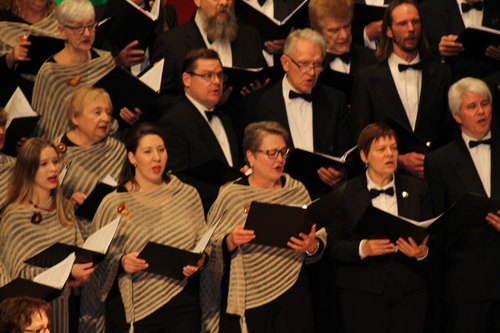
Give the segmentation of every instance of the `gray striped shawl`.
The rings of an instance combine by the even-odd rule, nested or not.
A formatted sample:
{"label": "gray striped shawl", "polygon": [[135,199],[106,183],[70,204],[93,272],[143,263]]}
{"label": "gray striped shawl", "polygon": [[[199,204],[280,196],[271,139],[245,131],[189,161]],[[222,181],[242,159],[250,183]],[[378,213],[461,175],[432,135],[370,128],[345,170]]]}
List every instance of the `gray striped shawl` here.
{"label": "gray striped shawl", "polygon": [[[211,249],[209,265],[202,273],[201,288],[201,300],[204,328],[212,332],[218,332],[220,296],[220,288],[224,266],[222,250],[222,242],[224,237],[232,232],[235,226],[245,224],[247,215],[244,211],[244,207],[250,205],[252,201],[280,204],[306,204],[311,201],[309,195],[302,183],[285,174],[286,179],[285,186],[280,189],[265,189],[235,184],[228,186],[219,196],[211,208],[207,218],[207,223],[209,227],[216,221],[223,211],[227,209],[226,215],[211,239]],[[306,255],[280,248],[251,244],[244,244],[235,250],[231,258],[231,266],[228,299],[226,312],[241,316],[244,323],[244,309],[251,309],[270,302],[286,292],[296,282]],[[246,325],[242,323],[242,331],[246,331]]]}
{"label": "gray striped shawl", "polygon": [[[4,263],[6,270],[12,279],[19,277],[31,280],[45,269],[25,264],[23,262],[57,242],[81,246],[83,243],[80,233],[76,224],[64,228],[59,222],[57,218],[56,211],[50,212],[38,209],[30,209],[25,207],[21,207],[15,210],[12,210],[2,217],[0,224],[0,261]],[[62,296],[51,302],[53,313],[51,318],[51,322],[54,327],[54,332],[65,333],[69,332],[68,304],[69,288],[65,287]],[[41,212],[42,216],[42,221],[38,226],[30,222],[34,212]]]}
{"label": "gray striped shawl", "polygon": [[[117,180],[126,155],[126,150],[122,142],[108,136],[102,142],[89,146],[84,147],[76,146],[68,146],[66,152],[60,153],[60,157],[62,161],[71,161],[71,165],[63,183],[62,188],[64,196],[69,199],[76,192],[81,192],[87,195],[90,194],[98,182],[102,180],[109,174],[116,180]],[[83,237],[85,240],[90,234],[91,221],[77,217],[78,224]],[[61,141],[62,135],[53,142],[57,145]]]}
{"label": "gray striped shawl", "polygon": [[[32,100],[32,107],[41,117],[32,135],[34,137],[43,137],[52,142],[57,137],[65,133],[70,129],[68,123],[66,113],[66,109],[73,94],[76,90],[85,85],[91,86],[113,69],[115,65],[113,57],[109,52],[96,49],[93,50],[100,56],[84,63],[68,65],[64,65],[53,62],[46,62],[39,71],[35,82]],[[78,75],[82,76],[79,84],[75,86],[70,86],[65,82],[75,78]],[[117,126],[116,121],[112,124],[112,132],[116,131]]]}
{"label": "gray striped shawl", "polygon": [[5,202],[7,199],[8,184],[10,179],[10,175],[15,164],[16,158],[0,153],[0,211],[4,206]]}
{"label": "gray striped shawl", "polygon": [[[203,210],[199,196],[194,188],[182,182],[172,175],[169,184],[159,189],[147,192],[118,193],[114,192],[105,197],[97,212],[93,222],[93,230],[97,230],[111,221],[118,216],[117,209],[120,203],[124,203],[129,212],[130,220],[122,218],[118,229],[105,260],[99,264],[88,285],[84,286],[81,304],[80,332],[104,332],[104,302],[115,280],[122,256],[131,252],[140,252],[149,241],[167,245],[182,249],[192,249],[206,230]],[[142,271],[131,274],[126,273],[118,276],[119,287],[128,323],[133,323],[146,317],[167,303],[186,286],[187,278],[182,281]]]}

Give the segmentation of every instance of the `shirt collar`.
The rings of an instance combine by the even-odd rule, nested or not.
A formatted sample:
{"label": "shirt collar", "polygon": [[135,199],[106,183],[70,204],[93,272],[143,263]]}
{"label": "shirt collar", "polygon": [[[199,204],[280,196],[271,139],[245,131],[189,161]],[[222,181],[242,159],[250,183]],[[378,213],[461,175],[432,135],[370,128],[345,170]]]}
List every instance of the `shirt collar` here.
{"label": "shirt collar", "polygon": [[409,63],[403,59],[401,58],[393,52],[392,52],[388,59],[388,61],[389,65],[393,65],[396,66],[399,64],[404,64],[406,65],[411,64],[409,65],[415,64],[420,62],[420,57],[418,53],[417,55],[413,61]]}
{"label": "shirt collar", "polygon": [[185,93],[186,96],[190,101],[196,108],[205,119],[208,123],[208,119],[205,113],[205,111],[207,111],[214,110],[212,109],[214,108],[210,109],[206,107],[202,104],[196,100],[191,96],[187,93]]}
{"label": "shirt collar", "polygon": [[368,173],[368,169],[366,170],[367,188],[369,190],[373,189],[380,190],[384,190],[389,188],[394,187],[394,175],[393,173],[392,180],[392,181],[387,184],[383,187],[381,187],[372,181]]}
{"label": "shirt collar", "polygon": [[[300,94],[297,90],[292,87],[287,78],[288,73],[287,75],[286,73],[283,79],[283,91],[285,104],[287,104],[291,101],[289,97],[289,92],[292,91],[296,92],[296,93]],[[307,94],[311,94],[311,91],[309,91],[305,93]]]}
{"label": "shirt collar", "polygon": [[463,132],[462,133],[462,137],[467,147],[469,147],[469,142],[472,141],[479,141],[486,140],[491,138],[491,129],[484,137],[480,139],[476,139],[472,137],[469,136]]}

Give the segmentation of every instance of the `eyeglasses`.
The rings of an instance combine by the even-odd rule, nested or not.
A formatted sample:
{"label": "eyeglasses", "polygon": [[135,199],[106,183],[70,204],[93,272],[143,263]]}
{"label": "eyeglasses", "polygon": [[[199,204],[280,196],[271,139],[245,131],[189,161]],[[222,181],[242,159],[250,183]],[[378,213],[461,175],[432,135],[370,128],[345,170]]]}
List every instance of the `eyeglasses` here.
{"label": "eyeglasses", "polygon": [[289,148],[284,148],[280,150],[276,149],[268,150],[262,150],[260,149],[256,151],[267,155],[269,159],[276,159],[278,156],[278,154],[281,154],[282,158],[286,159],[291,153],[291,149]]}
{"label": "eyeglasses", "polygon": [[98,24],[99,23],[95,23],[90,25],[84,26],[74,27],[66,25],[63,27],[65,27],[72,30],[75,34],[79,35],[83,35],[83,34],[86,28],[90,33],[96,32],[95,31]]}
{"label": "eyeglasses", "polygon": [[309,70],[313,69],[315,73],[321,73],[324,69],[325,67],[320,63],[309,63],[305,64],[305,63],[301,65],[296,62],[291,56],[287,55],[286,55],[298,68],[301,72],[305,73],[311,71]]}
{"label": "eyeglasses", "polygon": [[216,73],[212,73],[200,74],[192,72],[187,72],[188,74],[197,76],[203,79],[203,80],[211,82],[214,81],[215,81],[216,76],[219,80],[219,81],[226,82],[228,77],[225,73],[224,75],[223,72]]}
{"label": "eyeglasses", "polygon": [[31,330],[25,329],[24,332],[35,333],[50,333],[51,328],[51,324],[50,324],[46,327],[44,327],[37,330]]}

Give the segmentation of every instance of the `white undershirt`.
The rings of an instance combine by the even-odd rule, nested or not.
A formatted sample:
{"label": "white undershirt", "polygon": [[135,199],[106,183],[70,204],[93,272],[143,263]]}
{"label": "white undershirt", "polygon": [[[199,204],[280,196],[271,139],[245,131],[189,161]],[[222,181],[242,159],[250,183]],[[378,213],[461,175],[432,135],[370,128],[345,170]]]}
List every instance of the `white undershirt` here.
{"label": "white undershirt", "polygon": [[466,3],[466,1],[462,0],[457,0],[458,7],[462,17],[462,19],[466,28],[473,26],[482,26],[484,8],[480,11],[474,8],[473,8],[469,11],[467,13],[463,13],[462,10],[461,5],[462,3]]}
{"label": "white undershirt", "polygon": [[286,74],[283,80],[283,94],[290,131],[290,132],[295,148],[300,148],[312,152],[314,151],[313,134],[313,113],[312,102],[308,102],[301,98],[290,99],[289,94],[290,90],[297,92],[289,83]]}
{"label": "white undershirt", "polygon": [[210,110],[202,104],[197,101],[191,96],[186,92],[186,96],[197,109],[209,125],[217,139],[222,150],[225,156],[229,166],[233,167],[233,164],[230,146],[224,127],[219,117],[214,114],[209,122],[205,112]]}
{"label": "white undershirt", "polygon": [[199,29],[207,48],[214,50],[218,53],[223,67],[232,67],[232,56],[231,43],[229,42],[222,43],[222,42],[215,41],[211,44],[208,40],[206,31],[205,31],[203,22],[198,12],[197,12],[195,16],[195,22]]}
{"label": "white undershirt", "polygon": [[243,0],[253,5],[257,8],[259,8],[262,13],[271,18],[274,18],[274,0],[266,0],[264,4],[264,5],[261,6],[258,1],[259,0]]}
{"label": "white undershirt", "polygon": [[[371,41],[368,37],[366,31],[366,27],[363,31],[363,35],[365,47],[375,50],[377,49],[377,41]],[[385,4],[384,5],[384,0],[365,0],[365,4],[367,5],[374,6],[382,7],[386,7],[389,5]]]}
{"label": "white undershirt", "polygon": [[401,101],[405,110],[412,129],[414,132],[417,116],[420,96],[422,81],[422,70],[415,70],[410,68],[402,72],[399,71],[398,64],[415,64],[420,62],[419,54],[411,63],[408,63],[393,52],[388,59],[388,64],[396,87]]}
{"label": "white undershirt", "polygon": [[473,138],[469,136],[462,132],[462,136],[465,143],[468,149],[475,166],[480,178],[484,189],[488,197],[491,197],[491,145],[485,144],[481,144],[473,148],[469,148],[469,141],[478,141],[487,139],[491,138],[491,131],[486,136],[479,140]]}

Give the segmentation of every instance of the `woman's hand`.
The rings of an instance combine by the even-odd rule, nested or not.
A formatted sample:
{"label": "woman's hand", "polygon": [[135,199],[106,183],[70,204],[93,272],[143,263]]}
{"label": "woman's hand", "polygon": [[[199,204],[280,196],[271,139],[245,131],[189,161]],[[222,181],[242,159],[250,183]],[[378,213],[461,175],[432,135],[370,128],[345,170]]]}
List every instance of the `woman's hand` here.
{"label": "woman's hand", "polygon": [[28,47],[32,43],[28,41],[24,41],[20,42],[17,42],[12,51],[8,54],[7,53],[6,59],[7,67],[10,69],[16,64],[20,62],[30,61],[32,59],[28,58],[27,59],[28,51]]}
{"label": "woman's hand", "polygon": [[318,246],[315,235],[316,233],[316,224],[313,224],[311,228],[310,232],[307,236],[304,232],[299,234],[300,239],[292,236],[287,244],[294,252],[305,252],[312,253],[316,251]]}
{"label": "woman's hand", "polygon": [[75,281],[71,281],[69,282],[69,286],[77,286],[79,285],[87,279],[90,274],[94,272],[95,268],[92,262],[88,262],[90,263],[80,264],[74,264],[71,271],[71,274]]}
{"label": "woman's hand", "polygon": [[403,238],[399,238],[396,242],[397,245],[399,250],[404,254],[409,257],[417,257],[415,258],[424,257],[426,254],[427,256],[428,248],[426,244],[429,238],[428,234],[423,240],[419,246],[411,237],[408,238],[408,242],[406,242]]}
{"label": "woman's hand", "polygon": [[205,260],[206,254],[204,253],[195,266],[188,265],[183,267],[183,274],[187,277],[189,277],[195,273],[202,267]]}
{"label": "woman's hand", "polygon": [[226,242],[228,249],[230,252],[234,251],[237,247],[241,245],[249,242],[253,239],[255,238],[254,231],[252,230],[244,229],[244,225],[239,225],[234,228],[232,233],[227,237]]}
{"label": "woman's hand", "polygon": [[75,211],[79,208],[82,203],[87,199],[87,195],[83,194],[85,193],[78,192],[76,192],[71,196],[70,201],[72,204]]}
{"label": "woman's hand", "polygon": [[142,111],[138,108],[136,107],[134,111],[136,112],[133,112],[129,110],[129,109],[125,107],[120,110],[120,116],[127,124],[132,125],[139,120],[140,116],[142,115]]}
{"label": "woman's hand", "polygon": [[134,273],[138,271],[147,269],[148,265],[144,259],[141,259],[137,258],[139,254],[138,252],[131,252],[131,253],[124,255],[121,259],[121,264],[123,268],[126,273]]}
{"label": "woman's hand", "polygon": [[395,248],[393,243],[390,243],[390,239],[375,239],[371,240],[364,240],[361,247],[363,252],[365,256],[376,256],[383,255],[395,252]]}

